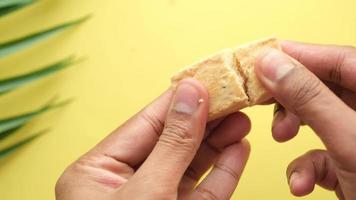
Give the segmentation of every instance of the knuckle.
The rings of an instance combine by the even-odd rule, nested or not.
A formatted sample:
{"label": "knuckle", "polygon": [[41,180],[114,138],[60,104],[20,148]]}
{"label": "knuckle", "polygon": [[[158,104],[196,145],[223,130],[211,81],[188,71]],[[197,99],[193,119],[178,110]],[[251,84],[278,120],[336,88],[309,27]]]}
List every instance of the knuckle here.
{"label": "knuckle", "polygon": [[314,100],[318,98],[322,91],[322,84],[320,80],[312,76],[302,76],[302,77],[298,82],[295,87],[294,92],[291,97],[292,99],[292,106],[295,110],[298,115],[301,112],[303,112],[304,108],[310,105]]}
{"label": "knuckle", "polygon": [[93,164],[96,160],[95,158],[91,158],[85,155],[84,156],[73,163],[66,168],[56,183],[55,188],[55,192],[59,194],[65,190],[71,187],[74,176],[79,174],[80,175],[84,173],[85,173],[86,167],[84,166],[88,166]]}
{"label": "knuckle", "polygon": [[64,178],[61,176],[57,181],[55,185],[55,194],[57,197],[65,190],[66,186],[66,181],[62,179]]}
{"label": "knuckle", "polygon": [[57,198],[61,198],[61,196],[65,194],[71,187],[71,177],[70,173],[68,169],[66,169],[57,181],[55,185],[55,194]]}
{"label": "knuckle", "polygon": [[337,59],[335,64],[331,69],[329,73],[329,79],[337,84],[341,84],[342,78],[342,69],[344,65],[346,57],[346,50],[342,51],[340,51],[337,55]]}
{"label": "knuckle", "polygon": [[192,136],[192,134],[190,132],[190,124],[188,121],[182,120],[170,120],[172,121],[168,122],[165,128],[164,132],[167,134],[175,136],[181,139],[191,138]]}
{"label": "knuckle", "polygon": [[148,124],[153,131],[158,136],[160,135],[164,126],[164,122],[159,119],[159,117],[156,117],[154,113],[149,111],[148,109],[144,109],[140,114],[139,116],[144,122]]}
{"label": "knuckle", "polygon": [[225,164],[216,163],[214,167],[219,170],[223,172],[224,173],[228,174],[229,176],[235,180],[238,180],[240,176],[239,175],[238,173],[237,173],[232,169],[224,165]]}
{"label": "knuckle", "polygon": [[215,193],[214,195],[214,192],[208,189],[206,189],[202,187],[198,187],[197,186],[196,191],[199,197],[198,199],[209,200],[219,200],[219,199]]}
{"label": "knuckle", "polygon": [[171,121],[167,122],[164,130],[161,135],[160,140],[161,143],[165,143],[167,145],[174,146],[178,145],[181,147],[185,147],[189,150],[190,150],[194,149],[195,145],[192,133],[191,126],[189,122],[185,120],[169,120]]}

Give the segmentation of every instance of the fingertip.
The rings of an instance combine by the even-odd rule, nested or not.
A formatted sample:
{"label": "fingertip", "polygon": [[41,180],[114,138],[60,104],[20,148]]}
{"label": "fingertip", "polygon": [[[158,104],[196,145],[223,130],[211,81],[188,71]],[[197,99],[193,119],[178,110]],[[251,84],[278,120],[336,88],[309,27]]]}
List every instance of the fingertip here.
{"label": "fingertip", "polygon": [[299,52],[295,50],[301,50],[299,49],[307,47],[313,44],[308,44],[303,42],[288,40],[280,40],[280,44],[283,51],[289,54],[292,53],[294,53]]}
{"label": "fingertip", "polygon": [[249,132],[251,128],[251,124],[250,120],[247,115],[241,112],[237,112],[229,115],[219,124],[209,136],[207,139],[208,143],[220,149],[224,148],[237,142],[240,142]]}
{"label": "fingertip", "polygon": [[240,114],[241,118],[241,119],[246,126],[245,128],[246,128],[245,130],[247,134],[251,131],[251,121],[250,119],[245,113],[239,112],[241,115]]}
{"label": "fingertip", "polygon": [[[193,117],[190,119],[197,119],[200,123],[205,125],[208,119],[208,114],[209,110],[208,109],[209,105],[208,92],[204,85],[200,83],[197,79],[193,78],[187,78],[180,81],[177,86],[175,92],[175,96],[174,101],[177,101],[177,99],[186,103],[180,103],[174,102],[172,107],[176,112],[178,106],[178,112],[183,111],[183,113],[190,113]],[[179,98],[176,97],[179,96]]]}
{"label": "fingertip", "polygon": [[251,128],[251,121],[250,119],[245,113],[241,112],[238,112],[231,114],[227,116],[225,120],[228,121],[240,130],[245,133],[244,137],[245,136],[250,132]]}
{"label": "fingertip", "polygon": [[299,58],[300,50],[303,44],[304,43],[288,40],[283,40],[281,41],[280,42],[280,46],[281,44],[282,51],[293,57]]}
{"label": "fingertip", "polygon": [[270,99],[264,101],[259,104],[262,105],[269,105],[277,102],[275,100],[274,98],[270,98]]}
{"label": "fingertip", "polygon": [[297,43],[298,42],[296,42],[289,40],[280,40],[280,44],[282,48],[283,52],[285,49],[289,49],[290,48]]}
{"label": "fingertip", "polygon": [[248,157],[251,151],[251,146],[250,142],[246,139],[242,139],[240,143],[240,145],[243,147],[241,147],[247,156]]}
{"label": "fingertip", "polygon": [[249,141],[246,139],[242,139],[239,143],[235,144],[237,145],[237,150],[239,153],[238,152],[239,157],[244,158],[242,159],[247,160],[250,154],[251,148]]}
{"label": "fingertip", "polygon": [[182,80],[178,83],[181,84],[188,84],[196,88],[199,93],[200,93],[201,97],[204,101],[208,101],[208,92],[204,85],[196,79],[194,78],[187,78]]}
{"label": "fingertip", "polygon": [[289,185],[291,193],[294,195],[299,197],[307,195],[311,193],[314,189],[314,184],[309,180],[307,179],[309,178],[298,172],[293,172],[290,177],[289,181]]}
{"label": "fingertip", "polygon": [[255,70],[256,74],[261,76],[262,74],[262,69],[266,63],[265,60],[266,57],[273,51],[274,51],[274,49],[269,47],[265,47],[265,48],[261,50],[256,59],[256,63]]}
{"label": "fingertip", "polygon": [[292,113],[288,111],[284,110],[285,111],[278,111],[275,115],[272,126],[272,137],[273,137],[275,141],[280,142],[280,143],[288,141],[296,136],[299,130],[300,124],[301,123],[299,118]]}
{"label": "fingertip", "polygon": [[240,158],[243,168],[245,167],[248,161],[250,154],[251,151],[251,147],[249,141],[246,139],[242,139],[238,144],[239,151],[238,158],[239,160]]}

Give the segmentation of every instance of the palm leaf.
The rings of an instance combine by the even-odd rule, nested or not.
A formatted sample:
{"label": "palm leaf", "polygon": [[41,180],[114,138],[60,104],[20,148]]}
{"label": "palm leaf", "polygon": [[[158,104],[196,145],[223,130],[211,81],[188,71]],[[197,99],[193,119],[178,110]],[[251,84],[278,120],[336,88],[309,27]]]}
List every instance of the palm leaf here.
{"label": "palm leaf", "polygon": [[19,148],[32,141],[42,135],[46,133],[48,131],[44,130],[46,131],[41,131],[29,137],[22,140],[21,141],[14,144],[4,149],[0,150],[0,159],[3,158],[8,155],[12,153]]}
{"label": "palm leaf", "polygon": [[46,30],[31,34],[17,39],[2,43],[0,43],[0,58],[4,57],[22,50],[35,44],[46,39],[50,38],[50,37],[60,33],[67,29],[77,25],[87,20],[90,16],[90,15],[83,17],[76,20],[72,21],[53,27]]}
{"label": "palm leaf", "polygon": [[76,61],[73,56],[72,56],[59,61],[43,68],[42,69],[25,74],[9,78],[1,80],[0,81],[0,95],[13,90],[22,86],[29,83],[45,77],[50,75],[56,72],[66,68],[75,63]]}
{"label": "palm leaf", "polygon": [[10,13],[24,7],[29,5],[35,2],[37,0],[1,0],[0,3],[0,17]]}
{"label": "palm leaf", "polygon": [[44,106],[36,110],[26,113],[16,116],[0,120],[0,136],[6,137],[13,133],[20,128],[24,126],[24,125],[35,117],[43,113],[52,109],[64,106],[70,103],[73,100],[69,99],[71,100],[67,100],[57,103],[52,103],[53,100],[52,100]]}
{"label": "palm leaf", "polygon": [[22,127],[20,126],[21,127],[17,127],[4,132],[0,134],[0,141],[3,140],[16,132]]}
{"label": "palm leaf", "polygon": [[0,3],[0,8],[1,8],[17,5],[26,4],[35,2],[35,0],[1,0]]}

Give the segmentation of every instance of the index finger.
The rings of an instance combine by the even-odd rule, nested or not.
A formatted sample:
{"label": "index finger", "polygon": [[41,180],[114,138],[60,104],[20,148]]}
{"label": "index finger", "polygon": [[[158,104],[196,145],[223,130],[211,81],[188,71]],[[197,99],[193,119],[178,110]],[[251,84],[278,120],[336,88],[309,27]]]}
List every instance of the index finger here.
{"label": "index finger", "polygon": [[298,42],[286,41],[282,41],[281,43],[283,51],[291,56],[301,63],[320,78],[324,80],[333,82],[355,92],[356,92],[356,79],[354,78],[356,75],[356,48],[349,46],[325,45],[307,44]]}
{"label": "index finger", "polygon": [[[173,91],[169,89],[147,106],[127,121],[99,143],[92,151],[98,152],[103,155],[111,157],[118,161],[128,164],[130,167],[134,168],[141,164],[148,156],[150,154],[163,130],[165,120],[173,95]],[[222,119],[218,119],[207,124],[206,131],[206,136],[219,125]]]}
{"label": "index finger", "polygon": [[97,145],[93,150],[127,164],[134,168],[134,167],[138,165],[149,155],[157,141],[163,129],[165,117],[169,107],[173,94],[172,90],[170,89],[166,91],[149,105],[141,110],[140,112],[135,115],[114,131]]}

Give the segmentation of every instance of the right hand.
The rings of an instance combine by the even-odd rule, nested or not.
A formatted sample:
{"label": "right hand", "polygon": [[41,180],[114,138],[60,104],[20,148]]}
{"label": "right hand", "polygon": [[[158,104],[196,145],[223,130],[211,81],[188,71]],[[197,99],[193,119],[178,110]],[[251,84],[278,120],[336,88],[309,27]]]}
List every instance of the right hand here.
{"label": "right hand", "polygon": [[312,150],[293,161],[287,169],[287,176],[291,191],[295,196],[303,196],[312,192],[316,183],[325,189],[334,190],[340,199],[356,200],[356,80],[356,49],[352,47],[317,45],[311,45],[292,42],[282,42],[283,52],[271,49],[264,51],[257,61],[256,73],[262,84],[283,107],[283,108],[276,112],[272,128],[274,138],[278,141],[286,141],[294,137],[297,133],[301,122],[311,127],[324,143],[326,150]]}

